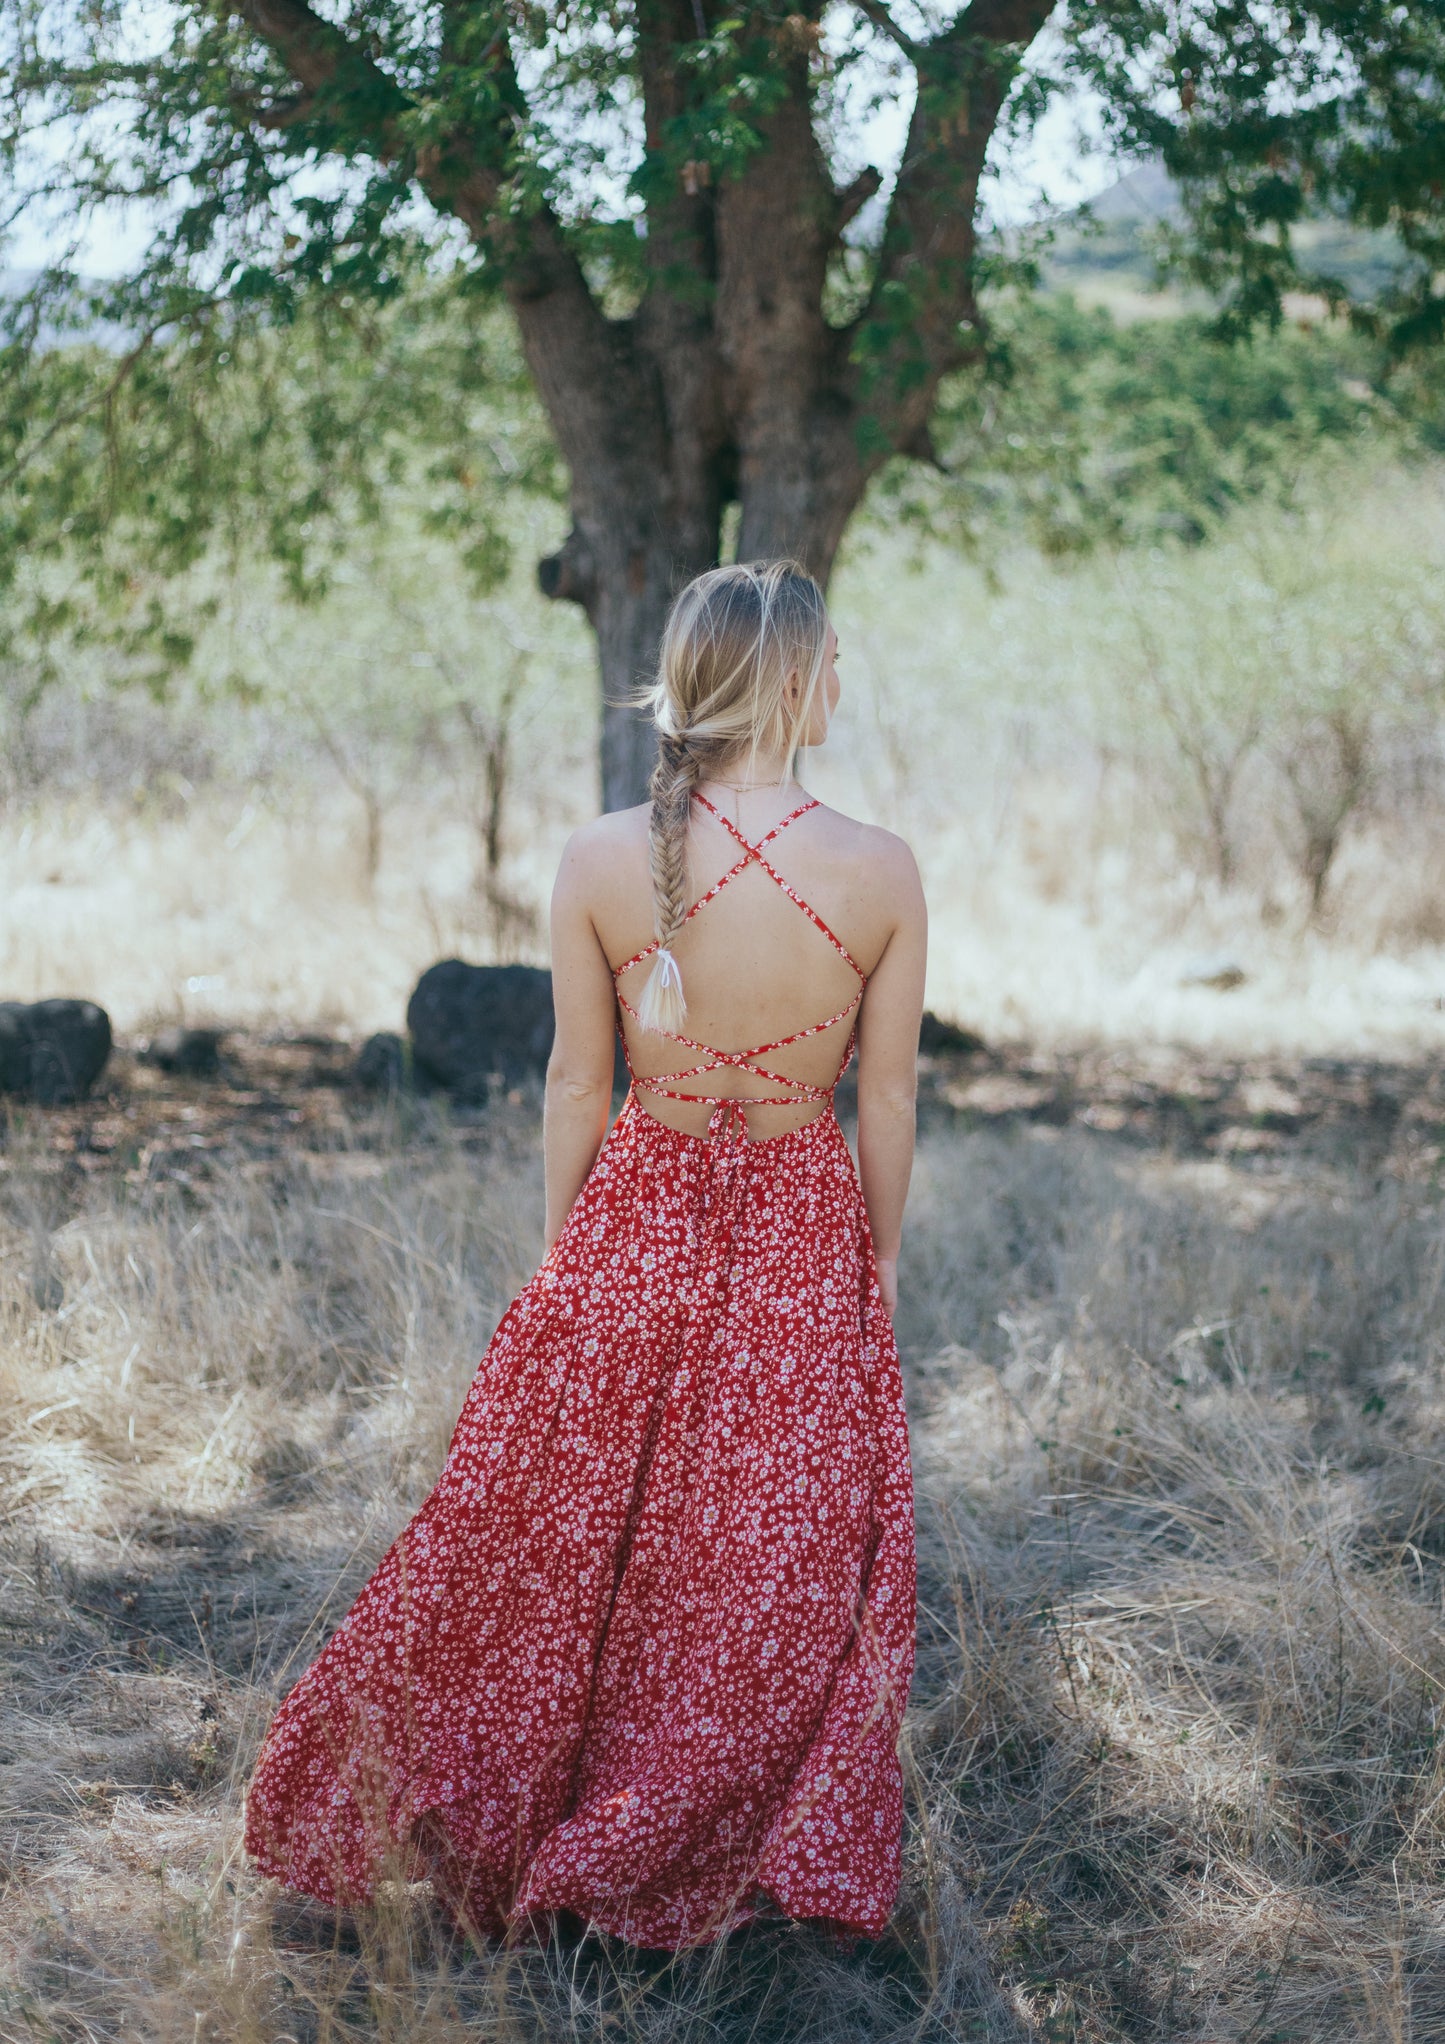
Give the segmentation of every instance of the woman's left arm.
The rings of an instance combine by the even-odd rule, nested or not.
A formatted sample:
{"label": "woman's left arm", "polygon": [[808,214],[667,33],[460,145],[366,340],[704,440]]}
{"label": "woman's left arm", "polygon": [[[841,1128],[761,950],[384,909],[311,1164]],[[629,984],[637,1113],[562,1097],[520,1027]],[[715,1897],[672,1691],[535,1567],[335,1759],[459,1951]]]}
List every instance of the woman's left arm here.
{"label": "woman's left arm", "polygon": [[592,920],[586,884],[586,859],[577,833],[564,850],[551,904],[552,980],[556,1030],[545,1083],[544,1154],[546,1197],[545,1243],[551,1249],[594,1162],[606,1134],[614,1071],[616,1008],[613,976]]}

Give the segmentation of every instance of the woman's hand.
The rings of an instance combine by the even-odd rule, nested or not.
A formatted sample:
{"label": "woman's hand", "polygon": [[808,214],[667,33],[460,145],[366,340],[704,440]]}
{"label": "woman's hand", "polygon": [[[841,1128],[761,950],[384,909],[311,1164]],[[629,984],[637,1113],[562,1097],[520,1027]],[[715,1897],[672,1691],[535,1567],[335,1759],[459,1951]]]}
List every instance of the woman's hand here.
{"label": "woman's hand", "polygon": [[896,1316],[898,1295],[897,1257],[876,1259],[876,1266],[879,1286],[885,1308],[891,1320]]}

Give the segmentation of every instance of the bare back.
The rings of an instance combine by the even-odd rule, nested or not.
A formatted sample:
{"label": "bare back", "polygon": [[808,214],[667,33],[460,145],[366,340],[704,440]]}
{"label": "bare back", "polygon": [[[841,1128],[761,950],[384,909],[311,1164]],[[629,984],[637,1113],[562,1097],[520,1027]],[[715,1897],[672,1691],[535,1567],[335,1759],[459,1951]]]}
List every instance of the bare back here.
{"label": "bare back", "polygon": [[829,810],[794,789],[752,791],[733,800],[733,815],[699,797],[693,802],[688,841],[689,892],[695,907],[671,947],[682,975],[688,1014],[677,1039],[641,1027],[631,1012],[653,963],[653,906],[646,806],[602,819],[587,832],[591,922],[616,986],[629,1064],[647,1112],[685,1133],[705,1133],[717,1102],[740,1101],[749,1135],[760,1140],[799,1128],[825,1107],[867,1004],[868,984],[886,953],[900,909],[899,856],[913,864],[900,840]]}

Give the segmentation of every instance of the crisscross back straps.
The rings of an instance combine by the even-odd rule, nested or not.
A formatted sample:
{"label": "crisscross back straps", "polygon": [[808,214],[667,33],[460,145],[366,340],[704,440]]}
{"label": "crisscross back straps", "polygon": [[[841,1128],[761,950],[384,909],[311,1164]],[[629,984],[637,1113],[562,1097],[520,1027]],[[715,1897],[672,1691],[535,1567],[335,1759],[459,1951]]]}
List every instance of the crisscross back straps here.
{"label": "crisscross back straps", "polygon": [[693,796],[729,833],[743,849],[744,857],[732,871],[740,871],[750,863],[757,863],[782,891],[819,930],[865,985],[867,976],[841,941],[811,906],[762,854],[762,848],[799,816],[818,805],[816,798],[795,811],[754,844],[745,837],[737,826],[697,790]]}
{"label": "crisscross back straps", "polygon": [[[752,845],[695,789],[692,796],[723,823],[744,849],[743,854],[686,912],[684,922],[689,921],[722,892],[724,888],[756,859],[766,867],[766,863],[760,859],[761,848],[770,842],[794,822],[820,805],[816,798],[811,798],[786,816],[760,839],[756,845]],[[626,961],[613,969],[614,980],[619,979],[633,967],[653,955],[660,948],[661,938],[655,938]],[[767,868],[788,894],[793,893],[771,867]],[[825,931],[836,945],[837,940]]]}
{"label": "crisscross back straps", "polygon": [[[727,885],[754,864],[759,866],[766,875],[808,919],[815,929],[822,931],[842,961],[851,967],[866,988],[870,977],[858,963],[844,942],[835,936],[822,917],[791,883],[785,880],[775,865],[762,856],[762,845],[770,844],[810,809],[818,808],[818,798],[814,795],[790,811],[780,824],[776,824],[754,844],[718,809],[703,795],[693,788],[693,801],[700,801],[707,811],[742,848],[742,856],[701,895],[693,903],[682,922],[689,922],[724,890]],[[650,958],[663,939],[655,935],[650,944],[646,944],[620,965],[613,965],[613,979],[621,979],[622,973],[630,973],[633,967]]]}
{"label": "crisscross back straps", "polygon": [[[676,1072],[648,1076],[635,1073],[625,1032],[621,1034],[624,1056],[634,1088],[674,1100],[725,1108],[802,1105],[830,1100],[850,1060],[856,1038],[856,1020],[833,1083],[823,1087],[770,1070],[757,1060],[856,1017],[868,976],[820,916],[763,855],[763,848],[800,817],[820,805],[808,799],[754,844],[704,796],[694,790],[694,797],[729,833],[742,849],[742,856],[688,910],[684,922],[700,911],[749,865],[755,863],[809,919],[856,974],[860,984],[852,999],[833,1016],[749,1049],[727,1052],[668,1029],[651,1032],[699,1055],[701,1062]],[[710,1095],[674,1090],[680,1082],[706,1080],[712,1073],[730,1070],[749,1073],[763,1083],[785,1089],[782,1094],[761,1096]],[[614,970],[614,982],[660,948],[656,938]],[[618,1006],[636,1022],[640,1018],[618,985]]]}

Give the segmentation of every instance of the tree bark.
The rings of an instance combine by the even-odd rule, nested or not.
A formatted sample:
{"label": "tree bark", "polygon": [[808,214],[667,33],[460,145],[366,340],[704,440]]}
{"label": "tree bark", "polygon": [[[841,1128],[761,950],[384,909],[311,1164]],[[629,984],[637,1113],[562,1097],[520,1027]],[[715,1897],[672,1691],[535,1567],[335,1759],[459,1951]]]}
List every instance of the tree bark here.
{"label": "tree bark", "polygon": [[579,523],[561,550],[539,563],[538,582],[544,596],[577,602],[584,608],[595,637],[601,697],[599,761],[602,805],[606,810],[627,807],[647,799],[647,785],[655,755],[655,730],[650,712],[638,698],[654,676],[665,615],[679,587],[717,560],[717,531],[684,553],[659,541],[627,543],[647,521],[621,506],[613,530],[598,530],[590,518],[591,538]]}

